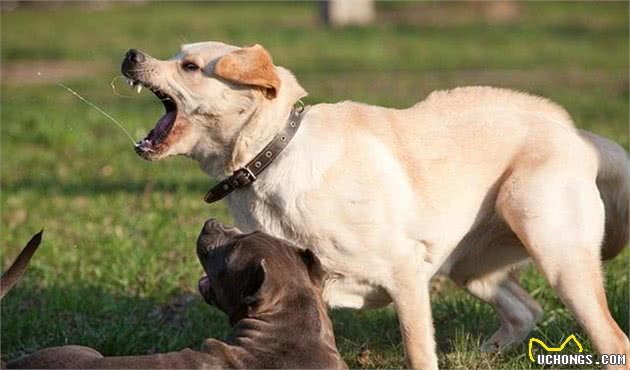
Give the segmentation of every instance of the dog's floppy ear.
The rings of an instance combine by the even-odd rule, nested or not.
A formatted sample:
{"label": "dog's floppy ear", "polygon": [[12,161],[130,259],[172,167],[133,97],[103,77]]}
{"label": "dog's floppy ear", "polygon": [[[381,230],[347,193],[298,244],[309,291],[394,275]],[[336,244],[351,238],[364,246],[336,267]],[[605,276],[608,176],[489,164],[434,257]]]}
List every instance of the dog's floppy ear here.
{"label": "dog's floppy ear", "polygon": [[234,83],[255,86],[262,88],[267,98],[272,99],[277,96],[277,92],[280,86],[280,80],[275,70],[271,56],[261,45],[255,44],[229,53],[221,57],[217,62],[214,69],[215,75]]}
{"label": "dog's floppy ear", "polygon": [[247,306],[251,306],[258,303],[261,294],[260,293],[263,288],[267,274],[267,270],[264,257],[257,265],[253,267],[249,270],[245,280],[245,285],[244,289],[242,293],[241,302]]}
{"label": "dog's floppy ear", "polygon": [[324,277],[324,272],[321,264],[317,256],[309,249],[302,249],[298,252],[308,271],[309,276],[312,282],[320,287]]}

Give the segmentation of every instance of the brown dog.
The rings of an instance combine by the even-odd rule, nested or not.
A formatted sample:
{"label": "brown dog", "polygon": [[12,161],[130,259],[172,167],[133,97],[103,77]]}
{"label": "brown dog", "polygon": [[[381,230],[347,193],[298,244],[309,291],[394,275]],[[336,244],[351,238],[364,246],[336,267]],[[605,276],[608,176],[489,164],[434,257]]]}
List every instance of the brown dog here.
{"label": "brown dog", "polygon": [[235,228],[229,228],[214,220],[207,220],[198,239],[197,248],[199,259],[207,275],[199,280],[199,289],[206,302],[215,306],[228,315],[233,332],[224,342],[213,339],[207,339],[201,352],[187,349],[177,352],[140,356],[105,357],[91,347],[69,346],[47,348],[8,363],[8,368],[126,368],[130,369],[181,368],[347,368],[336,348],[331,323],[321,296],[322,269],[318,260],[309,250],[299,250],[287,242],[259,232],[243,234]]}

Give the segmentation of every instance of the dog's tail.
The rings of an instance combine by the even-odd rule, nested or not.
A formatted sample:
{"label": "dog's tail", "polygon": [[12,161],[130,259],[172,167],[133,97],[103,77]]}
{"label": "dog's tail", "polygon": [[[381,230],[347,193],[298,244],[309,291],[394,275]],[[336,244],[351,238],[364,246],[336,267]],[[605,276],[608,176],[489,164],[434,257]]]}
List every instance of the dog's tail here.
{"label": "dog's tail", "polygon": [[599,167],[596,182],[605,206],[605,234],[602,249],[602,260],[608,260],[614,258],[628,245],[629,237],[630,165],[627,154],[623,148],[616,143],[587,131],[581,130],[579,134],[596,148],[599,158]]}
{"label": "dog's tail", "polygon": [[35,234],[23,249],[13,263],[0,279],[0,299],[2,299],[21,277],[27,268],[29,262],[41,243],[43,232],[43,230],[36,234]]}

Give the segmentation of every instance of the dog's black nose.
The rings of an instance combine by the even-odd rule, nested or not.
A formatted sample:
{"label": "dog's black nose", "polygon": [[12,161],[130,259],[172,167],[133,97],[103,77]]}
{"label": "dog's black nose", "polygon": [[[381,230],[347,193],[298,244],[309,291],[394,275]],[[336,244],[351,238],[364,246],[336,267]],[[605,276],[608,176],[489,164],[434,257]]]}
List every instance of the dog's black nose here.
{"label": "dog's black nose", "polygon": [[136,71],[138,68],[138,64],[144,62],[146,59],[146,55],[140,51],[134,49],[130,49],[126,54],[123,60],[121,67],[121,71],[123,75],[134,80]]}
{"label": "dog's black nose", "polygon": [[233,226],[224,224],[216,219],[211,218],[205,222],[201,233],[205,235],[224,235],[231,236],[241,234],[240,230]]}
{"label": "dog's black nose", "polygon": [[132,64],[140,63],[144,62],[145,58],[145,55],[141,52],[135,49],[131,49],[127,52],[126,56],[126,60]]}
{"label": "dog's black nose", "polygon": [[213,219],[209,219],[205,223],[199,235],[197,245],[198,253],[202,253],[206,251],[220,246],[228,242],[233,237],[242,233],[235,227],[225,225],[217,220]]}

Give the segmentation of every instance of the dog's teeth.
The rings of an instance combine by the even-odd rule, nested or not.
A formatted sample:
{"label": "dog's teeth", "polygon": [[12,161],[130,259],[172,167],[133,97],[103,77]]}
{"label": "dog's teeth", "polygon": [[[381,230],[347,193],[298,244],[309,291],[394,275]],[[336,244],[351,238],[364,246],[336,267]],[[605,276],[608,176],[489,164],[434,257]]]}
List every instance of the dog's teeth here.
{"label": "dog's teeth", "polygon": [[136,88],[137,93],[139,94],[141,92],[142,88],[143,88],[141,84],[138,84]]}

